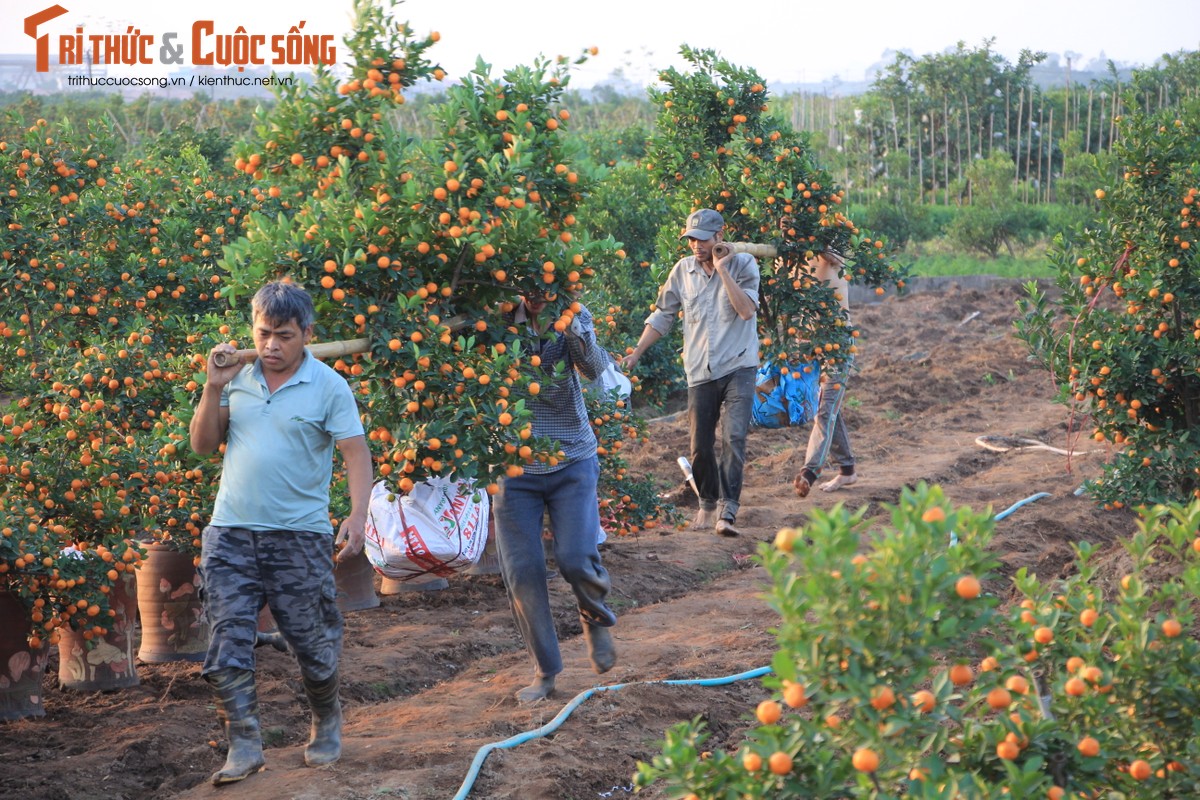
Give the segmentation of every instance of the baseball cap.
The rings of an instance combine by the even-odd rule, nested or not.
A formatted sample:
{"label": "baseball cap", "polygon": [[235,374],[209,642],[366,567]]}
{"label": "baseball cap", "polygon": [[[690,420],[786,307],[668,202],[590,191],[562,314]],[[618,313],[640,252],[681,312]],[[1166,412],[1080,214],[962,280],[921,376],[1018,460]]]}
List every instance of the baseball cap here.
{"label": "baseball cap", "polygon": [[701,209],[690,214],[687,220],[681,237],[692,238],[702,240],[707,240],[713,238],[714,234],[722,230],[724,226],[724,220],[720,213],[711,209]]}
{"label": "baseball cap", "polygon": [[845,257],[840,251],[831,247],[828,247],[822,251],[814,252],[813,257],[824,257],[835,266],[842,267],[845,263]]}

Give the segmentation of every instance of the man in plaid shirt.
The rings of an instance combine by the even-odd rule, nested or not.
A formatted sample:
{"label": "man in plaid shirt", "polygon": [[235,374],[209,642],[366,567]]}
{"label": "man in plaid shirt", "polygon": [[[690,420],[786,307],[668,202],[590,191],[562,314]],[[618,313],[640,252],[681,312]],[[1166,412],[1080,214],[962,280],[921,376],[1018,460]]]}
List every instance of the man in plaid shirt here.
{"label": "man in plaid shirt", "polygon": [[[539,295],[522,297],[510,318],[528,351],[539,356],[546,385],[532,401],[533,435],[556,440],[560,453],[555,463],[535,461],[525,466],[523,475],[502,478],[494,506],[498,549],[513,616],[534,663],[535,681],[516,694],[522,704],[543,699],[553,694],[556,674],[563,668],[550,602],[542,537],[544,516],[548,510],[553,537],[553,552],[558,569],[575,593],[591,663],[596,673],[605,673],[615,665],[616,653],[610,629],[617,619],[605,601],[612,584],[599,556],[597,536],[600,526],[597,492],[599,469],[596,440],[585,406],[579,374],[594,381],[610,362],[607,352],[597,344],[592,317],[586,307],[581,307],[567,330],[557,333],[544,315],[545,298]],[[555,367],[560,363],[564,369],[555,379]]]}

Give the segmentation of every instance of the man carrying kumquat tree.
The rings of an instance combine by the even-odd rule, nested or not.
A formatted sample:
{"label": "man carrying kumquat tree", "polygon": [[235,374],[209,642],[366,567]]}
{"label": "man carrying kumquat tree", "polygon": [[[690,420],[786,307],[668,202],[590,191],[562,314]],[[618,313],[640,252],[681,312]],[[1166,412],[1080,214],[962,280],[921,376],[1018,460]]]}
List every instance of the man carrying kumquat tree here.
{"label": "man carrying kumquat tree", "polygon": [[[746,253],[732,254],[723,259],[714,259],[713,248],[723,240],[724,218],[714,209],[701,209],[690,214],[682,234],[694,254],[677,261],[659,292],[654,308],[633,351],[621,360],[622,365],[631,370],[648,348],[669,332],[679,311],[683,312],[683,359],[687,381],[691,460],[700,506],[692,527],[698,529],[714,528],[720,535],[737,536],[736,522],[743,480],[745,446],[751,420],[759,355],[757,326],[760,268],[754,257]],[[721,458],[715,452],[717,424],[722,426]]]}
{"label": "man carrying kumquat tree", "polygon": [[[852,485],[858,481],[855,462],[842,412],[846,393],[846,385],[850,370],[850,360],[839,361],[835,369],[822,371],[816,412],[807,447],[803,467],[794,480],[794,490],[799,497],[806,497],[818,479],[827,460],[831,460],[840,473],[818,487],[825,492],[833,492]],[[844,259],[836,250],[828,249],[807,259],[807,266],[816,283],[833,289],[842,311],[849,317],[849,285],[844,273]]]}
{"label": "man carrying kumquat tree", "polygon": [[190,426],[191,447],[204,455],[226,444],[221,481],[210,524],[203,531],[199,571],[211,638],[202,673],[216,693],[218,714],[229,743],[227,762],[210,780],[217,785],[239,781],[261,769],[265,764],[257,705],[254,650],[259,611],[265,602],[299,662],[304,690],[312,712],[311,736],[304,753],[308,766],[329,765],[340,758],[342,713],[338,694],[343,622],[336,600],[329,494],[335,445],[342,455],[351,496],[351,514],[342,524],[338,538],[347,542],[338,560],[354,555],[362,548],[372,475],[371,460],[356,402],[346,381],[305,349],[312,336],[315,313],[310,295],[290,282],[278,281],[264,285],[252,299],[252,332],[257,358],[249,365],[234,357],[228,366],[217,365],[237,352],[230,343],[215,346],[209,356],[204,390]]}
{"label": "man carrying kumquat tree", "polygon": [[542,536],[544,515],[549,512],[555,562],[563,578],[570,584],[578,603],[583,632],[593,669],[601,675],[615,666],[616,652],[610,629],[617,619],[605,601],[612,584],[598,551],[598,533],[601,528],[597,495],[599,468],[596,437],[587,414],[579,374],[594,381],[610,363],[608,353],[598,345],[590,312],[580,304],[569,325],[560,331],[547,324],[546,297],[529,294],[516,303],[507,322],[522,339],[522,347],[538,357],[541,370],[551,384],[534,396],[532,435],[556,440],[560,453],[556,459],[530,462],[520,474],[510,474],[500,480],[494,510],[501,567],[514,619],[534,663],[535,681],[517,693],[519,703],[535,702],[551,695],[563,666],[550,604]]}

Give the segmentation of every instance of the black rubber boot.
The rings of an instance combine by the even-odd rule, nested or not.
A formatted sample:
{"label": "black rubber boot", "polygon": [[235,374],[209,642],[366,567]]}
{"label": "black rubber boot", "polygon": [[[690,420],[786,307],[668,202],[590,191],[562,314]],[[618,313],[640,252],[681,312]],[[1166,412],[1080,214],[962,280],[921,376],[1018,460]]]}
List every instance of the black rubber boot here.
{"label": "black rubber boot", "polygon": [[602,675],[612,669],[616,662],[617,656],[615,645],[609,628],[592,624],[583,619],[582,623],[584,638],[587,646],[589,658],[595,672]]}
{"label": "black rubber boot", "polygon": [[204,677],[213,688],[217,699],[217,712],[228,742],[227,760],[222,769],[212,775],[210,780],[215,786],[239,781],[261,770],[265,765],[257,706],[254,671],[232,668],[223,668]]}
{"label": "black rubber boot", "polygon": [[322,681],[316,681],[303,676],[303,686],[312,714],[312,719],[310,739],[305,749],[305,761],[308,766],[315,767],[331,764],[337,761],[341,754],[341,740],[342,712],[339,696],[339,675],[335,671],[332,676]]}

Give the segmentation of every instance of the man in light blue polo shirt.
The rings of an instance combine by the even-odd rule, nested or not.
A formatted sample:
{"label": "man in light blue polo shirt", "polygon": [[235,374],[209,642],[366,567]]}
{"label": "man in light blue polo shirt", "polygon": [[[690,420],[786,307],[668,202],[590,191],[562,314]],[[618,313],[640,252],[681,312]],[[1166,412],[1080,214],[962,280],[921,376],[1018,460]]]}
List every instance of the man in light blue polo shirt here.
{"label": "man in light blue polo shirt", "polygon": [[[714,209],[699,209],[688,216],[681,238],[686,238],[693,254],[678,261],[661,287],[653,310],[633,351],[621,360],[623,366],[632,370],[646,350],[670,331],[680,311],[683,317],[683,359],[687,381],[691,460],[700,506],[693,528],[709,528],[724,536],[738,536],[736,522],[743,479],[745,445],[751,420],[759,346],[756,315],[759,298],[760,268],[754,257],[742,252],[717,261],[713,255],[713,247],[723,240],[724,218]],[[721,423],[722,447],[719,461],[715,451],[716,428]]]}
{"label": "man in light blue polo shirt", "polygon": [[216,355],[236,353],[230,344],[217,345],[210,354],[204,391],[190,426],[191,447],[200,454],[212,453],[225,443],[222,477],[212,519],[203,532],[200,571],[211,638],[202,674],[215,690],[219,715],[229,741],[228,761],[210,780],[218,785],[241,780],[264,767],[254,676],[254,649],[259,611],[265,602],[299,662],[304,690],[312,712],[312,728],[304,759],[311,767],[333,763],[340,757],[342,713],[338,694],[338,664],[342,641],[342,617],[337,607],[333,564],[334,534],[329,515],[329,495],[335,446],[343,457],[351,498],[351,514],[342,524],[338,539],[347,541],[339,560],[361,551],[372,478],[371,458],[355,399],[345,379],[307,352],[315,315],[310,295],[290,282],[278,281],[263,286],[251,301],[255,361],[218,366]]}

